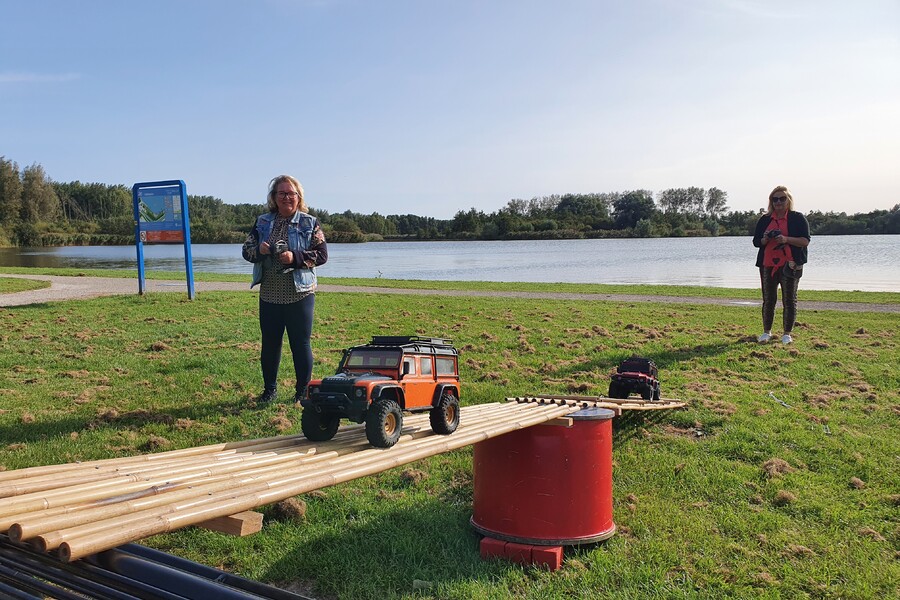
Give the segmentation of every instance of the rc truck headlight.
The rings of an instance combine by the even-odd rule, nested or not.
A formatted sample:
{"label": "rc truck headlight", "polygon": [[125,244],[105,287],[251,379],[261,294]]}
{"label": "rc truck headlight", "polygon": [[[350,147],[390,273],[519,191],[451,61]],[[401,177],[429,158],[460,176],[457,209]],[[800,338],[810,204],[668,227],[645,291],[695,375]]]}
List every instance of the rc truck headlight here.
{"label": "rc truck headlight", "polygon": [[357,398],[361,398],[365,397],[365,393],[366,393],[364,388],[358,388],[355,388],[355,395]]}

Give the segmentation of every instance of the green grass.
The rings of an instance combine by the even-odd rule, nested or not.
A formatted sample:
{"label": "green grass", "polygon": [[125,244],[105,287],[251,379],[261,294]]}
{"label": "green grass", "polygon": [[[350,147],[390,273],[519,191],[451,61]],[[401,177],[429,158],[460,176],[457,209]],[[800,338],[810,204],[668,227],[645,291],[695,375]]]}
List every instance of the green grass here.
{"label": "green grass", "polygon": [[33,280],[9,277],[0,277],[0,294],[11,293],[41,289],[50,287],[50,283],[45,281],[37,281]]}
{"label": "green grass", "polygon": [[[599,284],[541,283],[481,282],[415,280],[392,280],[377,278],[338,278],[325,276],[319,278],[320,283],[336,285],[389,287],[403,289],[555,292],[603,294],[637,294],[716,298],[747,299],[758,300],[761,294],[757,288],[726,288],[691,286]],[[889,292],[839,291],[804,290],[801,284],[800,299],[810,301],[900,304],[900,293]],[[53,275],[138,278],[134,270],[121,270],[0,267],[0,273],[19,273]],[[225,281],[248,282],[250,275],[246,274],[195,273],[195,281]],[[145,271],[145,278],[155,280],[184,280],[184,271]]]}
{"label": "green grass", "polygon": [[[331,598],[861,598],[896,597],[900,583],[900,371],[897,367],[899,315],[878,313],[800,312],[794,346],[757,345],[758,308],[345,293],[318,294],[314,337],[315,377],[332,373],[342,349],[377,334],[418,333],[453,337],[461,351],[462,400],[465,406],[533,393],[604,395],[612,368],[632,352],[653,358],[659,366],[664,396],[687,400],[688,409],[645,415],[628,414],[614,421],[614,517],[620,531],[604,544],[567,550],[563,569],[554,573],[478,558],[478,538],[469,525],[472,497],[471,447],[303,496],[309,509],[303,521],[280,517],[268,506],[263,532],[242,539],[193,528],[148,539],[150,545],[249,577]],[[150,294],[1,309],[0,326],[0,462],[6,469],[139,453],[299,431],[299,413],[283,404],[256,410],[249,398],[261,389],[255,294],[206,292],[192,302],[177,294]],[[287,347],[282,365],[284,398],[293,385]],[[406,477],[408,467],[422,471],[424,479]]]}

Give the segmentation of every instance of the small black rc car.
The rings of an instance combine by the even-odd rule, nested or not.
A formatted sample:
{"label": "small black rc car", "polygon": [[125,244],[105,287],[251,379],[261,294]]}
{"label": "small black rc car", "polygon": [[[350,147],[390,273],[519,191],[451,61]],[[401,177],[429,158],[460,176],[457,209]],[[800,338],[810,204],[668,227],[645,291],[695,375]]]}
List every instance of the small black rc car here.
{"label": "small black rc car", "polygon": [[638,393],[643,399],[656,401],[660,400],[660,384],[658,378],[658,370],[653,360],[637,356],[633,356],[620,364],[611,378],[608,395],[611,398],[626,399],[633,393]]}
{"label": "small black rc car", "polygon": [[458,352],[450,339],[415,336],[374,336],[370,343],[346,349],[335,375],[309,383],[307,396],[301,400],[302,411],[301,424],[303,433],[310,441],[326,441],[334,438],[341,419],[365,424],[367,438],[373,446],[385,448],[393,446],[400,437],[404,412],[429,412],[432,431],[446,436],[456,430],[460,416],[460,381],[458,369]]}

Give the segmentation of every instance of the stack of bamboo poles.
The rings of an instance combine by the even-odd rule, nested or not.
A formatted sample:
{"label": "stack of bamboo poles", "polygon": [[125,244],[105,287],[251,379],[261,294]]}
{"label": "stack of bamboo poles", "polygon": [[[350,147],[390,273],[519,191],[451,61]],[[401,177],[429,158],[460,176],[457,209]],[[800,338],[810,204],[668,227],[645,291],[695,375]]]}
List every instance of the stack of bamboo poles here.
{"label": "stack of bamboo poles", "polygon": [[388,450],[370,447],[361,426],[343,427],[331,442],[312,444],[300,434],[190,448],[134,457],[28,468],[0,473],[0,527],[13,541],[26,542],[43,552],[56,552],[60,559],[67,562],[146,537],[246,511],[310,491],[359,478],[517,430],[557,419],[580,407],[596,405],[592,402],[532,399],[465,407],[461,411],[461,424],[454,434],[442,437],[431,432],[426,414],[406,418],[400,442]]}

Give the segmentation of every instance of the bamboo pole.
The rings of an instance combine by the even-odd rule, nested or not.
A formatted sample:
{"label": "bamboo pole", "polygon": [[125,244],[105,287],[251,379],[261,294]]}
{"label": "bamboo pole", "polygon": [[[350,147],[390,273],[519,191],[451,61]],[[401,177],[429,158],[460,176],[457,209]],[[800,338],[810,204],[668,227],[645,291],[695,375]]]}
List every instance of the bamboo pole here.
{"label": "bamboo pole", "polygon": [[176,456],[201,454],[220,451],[232,451],[264,441],[287,440],[294,439],[308,444],[302,434],[291,434],[260,439],[221,443],[204,446],[179,449],[164,452],[128,457],[121,457],[89,461],[32,467],[10,471],[0,472],[0,481],[19,479],[41,475],[52,474],[72,470],[78,468],[103,466],[112,462],[117,462],[121,464],[160,461]]}
{"label": "bamboo pole", "polygon": [[[11,500],[0,501],[0,514],[16,514],[51,509],[57,507],[63,507],[76,503],[93,503],[109,496],[138,493],[154,486],[167,486],[170,490],[173,485],[179,483],[183,486],[197,480],[201,476],[210,476],[204,470],[195,475],[180,477],[171,477],[158,480],[140,481],[135,482],[127,481],[114,486],[110,483],[94,484],[72,487],[63,490],[59,490],[53,494],[24,496]],[[362,438],[354,441],[346,441],[339,444],[333,443],[323,444],[323,449],[329,444],[337,450],[346,444],[369,446]],[[477,411],[482,414],[487,414],[499,410],[502,404]],[[233,467],[223,471],[227,472],[240,470]],[[3,519],[5,523],[9,519]]]}
{"label": "bamboo pole", "polygon": [[[10,537],[18,541],[30,538],[63,525],[73,526],[100,518],[106,518],[133,511],[138,506],[158,505],[168,502],[168,498],[176,499],[174,495],[134,501],[134,497],[153,496],[160,492],[158,487],[151,487],[143,491],[125,494],[122,500],[128,504],[110,507],[109,505],[117,502],[116,498],[102,499],[74,506],[70,505],[24,514],[16,521],[0,520],[0,528],[8,527]],[[287,470],[293,471],[312,468],[316,462],[328,459],[333,455],[342,455],[355,451],[361,446],[369,447],[365,439],[357,439],[331,445],[332,451],[326,453],[320,452],[314,456],[302,455],[303,464],[278,466],[278,472],[282,474]],[[207,477],[191,483],[189,489],[179,492],[177,499],[206,493],[209,488],[199,485],[212,479]],[[404,436],[411,439],[421,437],[428,433],[420,428],[412,431]],[[251,471],[236,472],[234,476],[256,476],[264,472],[258,468]],[[166,486],[168,490],[186,487],[187,483]],[[484,410],[480,414],[488,415],[500,409]],[[227,485],[232,485],[235,480],[229,477]],[[263,471],[272,471],[271,466]],[[214,487],[223,488],[218,483]]]}
{"label": "bamboo pole", "polygon": [[[171,491],[176,489],[163,490],[169,494],[151,498],[133,500],[129,497],[122,503],[92,505],[86,506],[80,511],[67,507],[61,507],[55,515],[46,516],[47,511],[38,511],[31,514],[35,517],[22,519],[11,524],[9,531],[10,537],[19,542],[62,525],[71,526],[129,513],[139,509],[166,504],[171,501],[206,495],[211,492],[220,491],[227,492],[253,481],[267,476],[309,471],[317,467],[318,462],[330,461],[329,464],[340,464],[340,456],[346,456],[348,460],[353,460],[358,453],[358,447],[368,443],[364,441],[342,446],[332,451],[318,454],[299,464],[274,465],[237,472],[220,481],[213,481],[209,478],[200,479],[187,486],[183,484],[178,486],[177,495]],[[109,526],[118,526],[128,520],[127,517]],[[407,434],[404,439],[413,439],[413,435]],[[420,437],[425,433],[416,433]]]}
{"label": "bamboo pole", "polygon": [[[122,457],[31,467],[10,471],[0,472],[0,482],[12,480],[20,481],[27,478],[56,475],[61,472],[85,472],[96,469],[101,469],[112,465],[116,468],[124,468],[125,464],[160,463],[179,458],[205,454],[247,452],[252,451],[254,446],[263,447],[268,444],[275,446],[285,446],[292,445],[314,447],[318,445],[310,442],[301,434],[287,434],[278,436],[233,442],[220,443],[128,457]],[[361,424],[343,425],[335,437],[335,441],[342,436],[356,435],[364,428]],[[421,426],[428,422],[428,413],[423,413],[405,417],[404,422],[412,426]],[[465,407],[466,414],[476,415],[482,410],[503,405],[500,403],[487,403]]]}
{"label": "bamboo pole", "polygon": [[69,480],[79,480],[85,482],[100,479],[104,476],[114,476],[118,474],[129,474],[176,467],[180,465],[194,464],[202,460],[219,461],[238,460],[243,456],[259,453],[263,451],[278,452],[290,451],[303,452],[316,452],[316,446],[309,442],[298,444],[291,440],[287,442],[267,442],[248,446],[240,450],[228,450],[220,452],[185,456],[181,455],[154,461],[135,461],[128,459],[109,459],[107,463],[101,466],[82,466],[77,463],[69,470],[41,475],[37,474],[22,479],[16,478],[19,483],[0,485],[0,497],[22,494],[26,486],[34,486],[30,491],[39,490],[38,483],[50,483],[62,487],[69,485]]}
{"label": "bamboo pole", "polygon": [[[107,495],[135,493],[144,488],[185,479],[185,477],[172,477],[176,473],[185,473],[188,479],[208,474],[202,469],[207,469],[207,462],[185,463],[185,469],[173,469],[168,467],[148,468],[135,474],[120,474],[114,471],[109,472],[105,480],[92,481],[71,486],[68,480],[56,491],[38,496],[23,494],[15,500],[0,500],[0,517],[24,511],[44,510],[59,506],[57,499],[64,496],[67,505],[76,502],[92,502]],[[259,456],[230,458],[211,468],[211,472],[234,471],[236,467],[223,467],[222,464],[241,461],[245,464],[255,463],[291,461],[296,457],[280,458],[267,454],[265,459]],[[359,435],[362,428],[355,428],[356,437],[345,436],[341,439],[320,444],[320,448],[341,448],[348,444],[355,446],[368,445]],[[419,435],[427,433],[421,425],[422,419],[411,428],[403,428]],[[152,479],[148,476],[162,472],[166,474],[164,480]],[[0,518],[0,531],[10,526],[7,519]],[[307,452],[301,458],[315,452],[317,448],[304,448]],[[495,408],[490,407],[477,411],[482,414],[486,414]],[[286,449],[280,449],[275,452],[288,453]]]}
{"label": "bamboo pole", "polygon": [[[17,522],[10,529],[10,537],[18,541],[31,538],[45,532],[53,532],[46,535],[41,535],[39,545],[45,550],[54,548],[62,541],[71,536],[126,526],[131,522],[139,520],[148,514],[162,515],[174,510],[168,503],[175,500],[184,500],[186,505],[213,501],[212,495],[217,491],[222,496],[233,495],[235,488],[245,492],[255,489],[263,490],[271,485],[256,473],[246,475],[245,479],[228,486],[197,486],[185,491],[177,496],[172,495],[131,503],[128,508],[116,506],[111,509],[104,507],[97,507],[88,514],[76,516],[78,523],[86,523],[85,527],[71,527],[77,523],[65,521],[65,517],[50,519],[40,519],[27,523]],[[377,462],[380,458],[376,452],[362,457],[360,451],[331,459],[325,468],[332,471],[347,462],[362,463]],[[279,469],[277,475],[283,477],[288,475],[297,476],[308,474],[312,469],[312,465],[304,464],[288,469]],[[150,513],[136,514],[137,508],[151,508],[159,505],[159,510]],[[425,432],[418,432],[414,435],[404,435],[400,440],[407,441],[423,436]],[[65,524],[69,527],[63,532],[53,531],[54,527]],[[257,481],[262,481],[262,485],[257,485]]]}
{"label": "bamboo pole", "polygon": [[[331,461],[328,466],[332,470],[337,467],[343,462],[354,462],[354,464],[365,464],[382,460],[379,454],[384,451],[379,449],[369,448],[368,450]],[[112,521],[93,529],[104,529],[120,527],[137,519],[134,515],[126,515],[121,519]],[[308,470],[296,469],[292,471],[278,472],[283,477],[289,476],[295,478],[302,478],[310,476]],[[169,511],[164,507],[158,511],[137,516],[142,518],[147,514],[152,514],[156,516]],[[207,502],[214,501],[216,498],[207,498]],[[51,542],[45,545],[52,546]]]}

